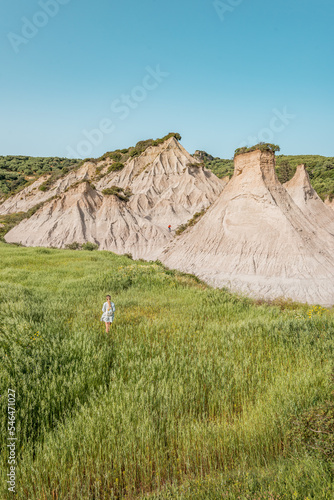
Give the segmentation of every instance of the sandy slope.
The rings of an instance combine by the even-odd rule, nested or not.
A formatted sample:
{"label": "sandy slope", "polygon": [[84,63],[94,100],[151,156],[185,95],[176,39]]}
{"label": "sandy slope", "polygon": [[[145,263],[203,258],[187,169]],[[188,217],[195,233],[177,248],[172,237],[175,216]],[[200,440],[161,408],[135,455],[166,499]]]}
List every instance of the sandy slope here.
{"label": "sandy slope", "polygon": [[0,215],[10,214],[20,212],[26,212],[35,206],[45,202],[51,198],[62,193],[72,185],[82,180],[89,180],[94,177],[96,168],[94,164],[87,162],[77,170],[70,172],[65,176],[53,183],[50,189],[46,191],[39,190],[39,187],[51,176],[45,175],[40,177],[36,181],[19,192],[15,195],[10,197],[1,204],[0,205]]}
{"label": "sandy slope", "polygon": [[319,227],[329,232],[334,237],[334,211],[324,204],[321,199],[311,185],[309,176],[304,165],[299,165],[293,178],[283,185],[287,190],[294,201],[303,212],[307,216]]}
{"label": "sandy slope", "polygon": [[235,290],[242,291],[257,297],[272,298],[281,296],[300,301],[330,305],[334,304],[334,257],[332,253],[333,237],[326,231],[321,232],[322,239],[318,240],[319,230],[317,225],[304,214],[278,180],[275,171],[275,161],[273,153],[256,151],[236,157],[234,175],[215,203],[210,208],[198,223],[187,231],[166,248],[161,260],[171,267],[195,274],[216,286],[227,286]]}
{"label": "sandy slope", "polygon": [[209,206],[217,197],[227,183],[219,179],[210,171],[200,166],[188,166],[199,164],[182,146],[174,137],[159,146],[148,148],[140,157],[132,159],[121,172],[112,173],[105,177],[96,185],[97,189],[103,189],[112,185],[130,188],[134,194],[129,203],[129,208],[138,214],[165,228],[170,224],[174,229],[188,220],[197,212]]}
{"label": "sandy slope", "polygon": [[[128,161],[121,172],[111,172],[96,182],[96,165],[87,162],[78,170],[69,174],[55,183],[48,192],[44,193],[38,189],[40,183],[23,190],[20,194],[8,199],[2,206],[3,211],[18,210],[24,211],[44,201],[44,205],[31,217],[23,221],[6,235],[7,242],[19,242],[28,246],[49,246],[62,247],[73,242],[83,243],[87,241],[98,243],[100,248],[120,253],[130,253],[136,258],[156,259],[165,245],[173,238],[173,232],[167,231],[170,223],[173,229],[186,222],[198,211],[209,206],[218,196],[225,184],[213,174],[199,166],[189,166],[190,163],[198,164],[174,138],[173,138],[158,146],[148,148],[141,156]],[[128,203],[123,202],[114,196],[103,196],[103,190],[114,185],[131,189],[133,195]],[[92,179],[95,184],[95,189],[89,186],[83,179]]]}
{"label": "sandy slope", "polygon": [[6,241],[11,242],[19,242],[27,246],[44,246],[63,247],[72,242],[84,243],[88,241],[99,244],[100,249],[106,249],[118,253],[132,253],[134,258],[156,258],[164,244],[171,240],[172,236],[167,231],[155,226],[145,219],[139,218],[128,209],[126,203],[115,196],[103,196],[95,190],[86,182],[82,182],[57,198],[49,202],[40,209],[30,218],[23,221],[6,235]]}
{"label": "sandy slope", "polygon": [[328,197],[327,197],[324,202],[326,206],[330,207],[333,211],[334,209],[334,198],[330,201]]}

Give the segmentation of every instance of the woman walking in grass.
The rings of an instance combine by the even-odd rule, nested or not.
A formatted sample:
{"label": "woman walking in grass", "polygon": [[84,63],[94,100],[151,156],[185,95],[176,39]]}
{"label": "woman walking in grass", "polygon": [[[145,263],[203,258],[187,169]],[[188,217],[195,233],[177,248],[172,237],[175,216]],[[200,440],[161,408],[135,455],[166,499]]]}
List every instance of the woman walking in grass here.
{"label": "woman walking in grass", "polygon": [[102,313],[101,321],[104,321],[106,326],[106,333],[109,333],[110,326],[114,319],[115,308],[115,304],[111,301],[111,297],[112,296],[108,295],[106,297],[107,301],[103,304],[102,310],[103,314]]}

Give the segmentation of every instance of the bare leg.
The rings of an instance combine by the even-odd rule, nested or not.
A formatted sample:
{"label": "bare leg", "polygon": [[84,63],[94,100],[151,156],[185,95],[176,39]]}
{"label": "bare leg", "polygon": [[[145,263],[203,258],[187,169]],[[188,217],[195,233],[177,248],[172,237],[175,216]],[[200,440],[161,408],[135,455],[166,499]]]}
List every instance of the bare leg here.
{"label": "bare leg", "polygon": [[111,323],[109,322],[105,322],[106,328],[106,333],[109,333],[109,331]]}

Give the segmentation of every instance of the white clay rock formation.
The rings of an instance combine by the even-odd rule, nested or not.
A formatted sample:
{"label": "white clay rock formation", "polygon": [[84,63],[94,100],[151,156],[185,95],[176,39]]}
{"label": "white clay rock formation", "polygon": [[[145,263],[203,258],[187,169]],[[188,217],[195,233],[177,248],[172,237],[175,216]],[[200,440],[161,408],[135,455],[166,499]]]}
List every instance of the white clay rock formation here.
{"label": "white clay rock formation", "polygon": [[[168,232],[168,225],[172,225],[173,231],[180,224],[185,224],[196,212],[208,207],[218,196],[226,184],[211,172],[205,169],[185,151],[174,137],[157,146],[150,147],[139,157],[128,160],[122,171],[106,173],[111,164],[109,160],[98,164],[86,163],[79,169],[56,181],[47,192],[40,191],[39,186],[46,179],[40,180],[6,201],[1,207],[4,214],[18,211],[26,211],[40,203],[45,202],[33,216],[23,221],[5,235],[6,241],[21,243],[28,246],[47,246],[62,247],[74,242],[83,243],[89,241],[99,244],[99,248],[122,254],[131,253],[133,257],[154,260],[159,256],[163,248],[173,237],[174,232]],[[127,204],[115,196],[103,195],[102,191],[113,186],[130,189],[133,194]],[[102,167],[102,178],[95,183],[95,190],[82,180],[95,180],[97,166]]]}
{"label": "white clay rock formation", "polygon": [[234,175],[219,197],[195,226],[188,229],[166,248],[160,259],[169,267],[195,274],[216,287],[226,286],[233,290],[245,293],[252,296],[270,299],[279,297],[290,298],[296,301],[329,305],[334,304],[334,256],[331,251],[333,238],[328,232],[323,231],[321,240],[318,239],[319,230],[316,224],[305,215],[278,180],[275,171],[275,158],[273,153],[256,151],[236,156]]}
{"label": "white clay rock formation", "polygon": [[146,218],[163,227],[168,227],[169,223],[174,228],[192,218],[195,213],[211,205],[216,199],[226,184],[226,181],[220,180],[210,171],[206,169],[186,151],[173,136],[161,145],[149,147],[142,155],[129,161],[121,172],[114,172],[104,177],[96,186],[98,190],[115,185],[125,188],[129,188],[134,193],[129,203],[129,208],[139,215]]}
{"label": "white clay rock formation", "polygon": [[283,185],[287,190],[294,201],[303,212],[309,218],[314,221],[319,228],[322,228],[327,231],[334,237],[334,211],[324,204],[323,202],[311,185],[309,177],[304,164],[297,166],[297,167],[294,177],[289,181]]}
{"label": "white clay rock formation", "polygon": [[157,227],[145,219],[138,217],[127,208],[127,203],[118,199],[115,195],[103,196],[90,186],[89,182],[82,182],[55,199],[48,202],[31,217],[23,221],[6,234],[6,241],[10,243],[20,243],[26,246],[38,246],[63,248],[68,244],[75,242],[81,243],[90,242],[98,244],[101,250],[109,250],[119,254],[131,253],[134,258],[145,258],[156,259],[162,248],[172,237],[168,230]]}
{"label": "white clay rock formation", "polygon": [[5,215],[20,212],[26,212],[35,206],[45,202],[54,196],[61,194],[72,185],[83,180],[91,180],[95,174],[96,167],[93,163],[87,162],[78,169],[70,172],[65,176],[55,181],[47,191],[41,191],[39,188],[43,183],[49,179],[50,175],[45,175],[40,177],[33,183],[7,199],[0,205],[0,215]]}

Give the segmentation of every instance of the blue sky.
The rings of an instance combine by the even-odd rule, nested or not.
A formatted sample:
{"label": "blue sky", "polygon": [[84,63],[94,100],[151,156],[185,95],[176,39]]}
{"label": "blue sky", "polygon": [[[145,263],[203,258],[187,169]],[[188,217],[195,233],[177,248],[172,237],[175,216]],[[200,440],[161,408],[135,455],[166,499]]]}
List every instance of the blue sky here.
{"label": "blue sky", "polygon": [[182,134],[182,144],[192,153],[197,149],[203,149],[216,156],[231,158],[236,147],[261,141],[279,143],[283,154],[318,154],[334,156],[333,126],[334,102],[332,95],[334,86],[333,45],[334,3],[330,0],[282,0],[275,2],[264,0],[169,0],[122,0],[12,0],[3,5],[0,22],[1,90],[1,132],[0,155],[67,156],[97,157],[107,151],[130,146],[143,139],[161,137],[173,130]]}

